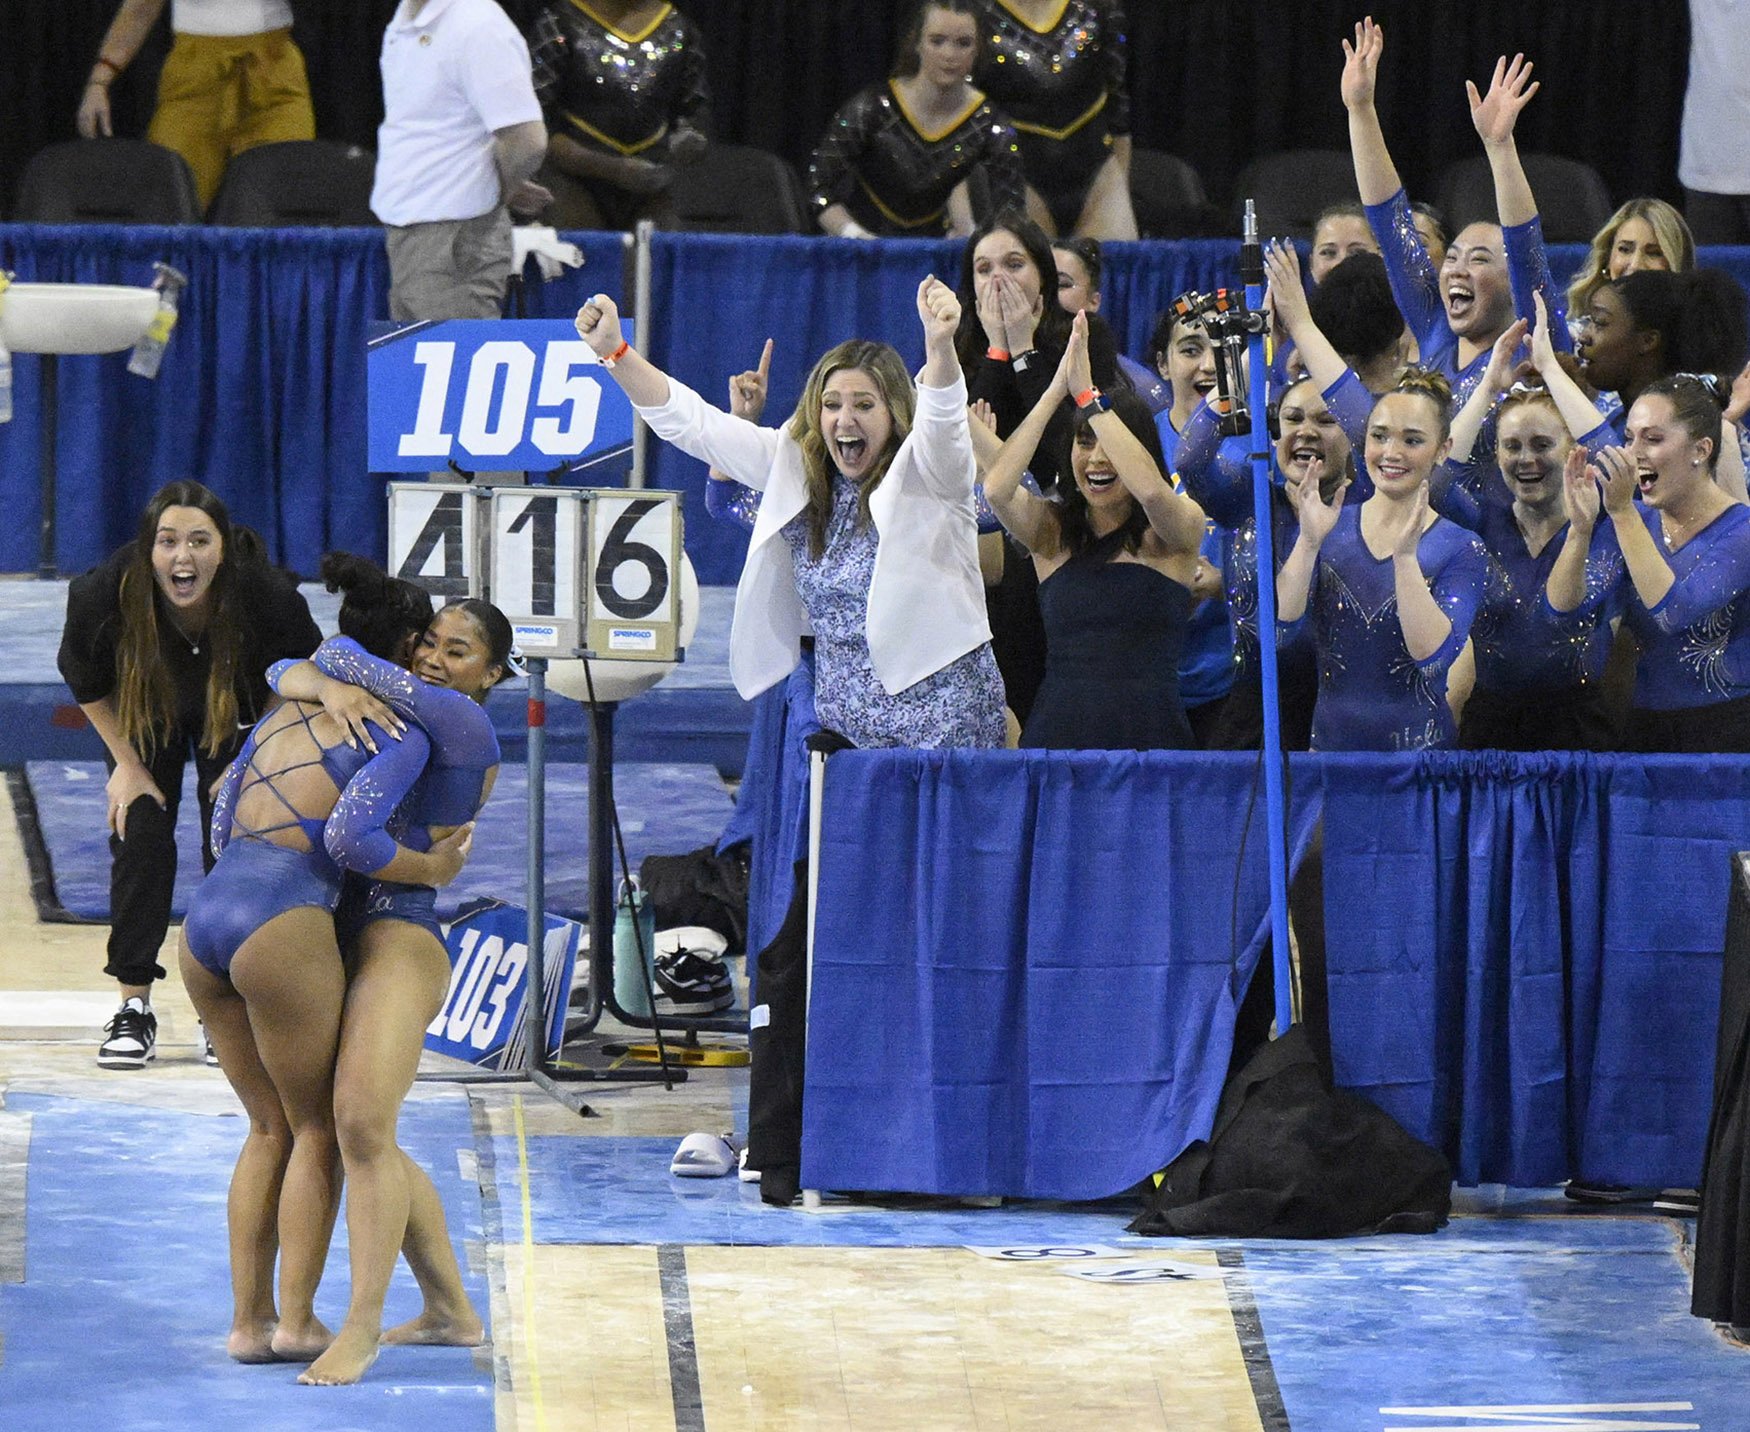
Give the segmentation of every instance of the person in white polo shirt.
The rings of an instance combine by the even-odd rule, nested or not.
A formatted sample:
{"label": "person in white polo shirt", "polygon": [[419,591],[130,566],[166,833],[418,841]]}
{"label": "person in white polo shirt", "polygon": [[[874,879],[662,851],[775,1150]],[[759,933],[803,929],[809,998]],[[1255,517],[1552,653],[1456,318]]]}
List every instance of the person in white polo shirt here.
{"label": "person in white polo shirt", "polygon": [[501,311],[512,259],[511,212],[535,215],[551,201],[551,194],[531,181],[546,152],[546,133],[525,40],[495,0],[403,0],[385,31],[380,60],[385,103],[370,207],[387,228],[386,243],[391,275],[390,318],[400,321],[496,317]]}
{"label": "person in white polo shirt", "polygon": [[[291,37],[292,17],[289,0],[172,0],[171,17],[174,43],[160,73],[157,103],[146,137],[182,154],[192,168],[202,209],[212,200],[229,157],[259,144],[315,138],[315,127],[304,57]],[[123,0],[100,47],[80,103],[75,126],[84,138],[112,134],[109,86],[132,62],[165,8],[166,0]]]}

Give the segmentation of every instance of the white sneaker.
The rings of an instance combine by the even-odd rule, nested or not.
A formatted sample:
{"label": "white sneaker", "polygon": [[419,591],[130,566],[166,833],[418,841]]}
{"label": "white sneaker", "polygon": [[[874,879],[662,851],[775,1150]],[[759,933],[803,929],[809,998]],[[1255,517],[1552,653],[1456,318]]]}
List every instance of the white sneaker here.
{"label": "white sneaker", "polygon": [[100,1067],[115,1069],[141,1069],[155,1057],[157,1026],[156,1016],[141,997],[129,997],[105,1026],[106,1037],[98,1050],[97,1061]]}
{"label": "white sneaker", "polygon": [[198,1025],[198,1045],[202,1060],[208,1067],[216,1068],[220,1067],[220,1060],[209,1035],[203,1023]]}

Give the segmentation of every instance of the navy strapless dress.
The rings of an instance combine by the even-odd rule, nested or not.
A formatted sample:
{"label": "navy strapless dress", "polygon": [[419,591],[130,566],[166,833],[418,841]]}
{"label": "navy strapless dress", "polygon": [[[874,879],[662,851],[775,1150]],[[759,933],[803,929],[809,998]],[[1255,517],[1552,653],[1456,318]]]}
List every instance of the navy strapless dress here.
{"label": "navy strapless dress", "polygon": [[1181,703],[1178,672],[1194,598],[1186,587],[1142,563],[1110,560],[1113,545],[1103,542],[1072,558],[1039,584],[1039,601],[1047,637],[1046,671],[1020,741],[1023,747],[1066,749],[1185,749],[1196,745]]}

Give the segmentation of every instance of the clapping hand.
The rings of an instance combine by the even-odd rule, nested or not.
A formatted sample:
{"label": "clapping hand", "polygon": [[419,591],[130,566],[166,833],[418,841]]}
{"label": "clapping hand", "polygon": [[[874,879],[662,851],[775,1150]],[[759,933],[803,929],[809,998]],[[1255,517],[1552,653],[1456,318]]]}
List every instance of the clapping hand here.
{"label": "clapping hand", "polygon": [[1593,467],[1599,472],[1604,510],[1613,516],[1618,516],[1632,511],[1634,496],[1639,487],[1635,463],[1624,447],[1612,446],[1603,449],[1592,459]]}
{"label": "clapping hand", "polygon": [[1088,348],[1088,329],[1086,311],[1079,311],[1072,321],[1070,335],[1060,369],[1066,383],[1066,392],[1070,397],[1086,392],[1094,386]]}
{"label": "clapping hand", "polygon": [[1298,254],[1291,246],[1280,240],[1273,240],[1264,248],[1264,263],[1268,278],[1267,301],[1272,307],[1274,315],[1288,332],[1293,333],[1300,324],[1309,319],[1310,313],[1300,271]]}
{"label": "clapping hand", "polygon": [[1320,484],[1324,471],[1323,463],[1314,463],[1301,472],[1287,476],[1287,494],[1295,508],[1301,533],[1316,546],[1321,545],[1334,528],[1340,515],[1349,485],[1347,476],[1338,485],[1328,501],[1321,495]]}
{"label": "clapping hand", "polygon": [[1415,558],[1429,513],[1428,486],[1423,482],[1403,503],[1396,503],[1386,508],[1376,532],[1388,545],[1394,558]]}
{"label": "clapping hand", "polygon": [[1583,447],[1576,445],[1570,449],[1564,464],[1563,483],[1565,503],[1572,531],[1583,534],[1590,533],[1595,525],[1600,512],[1601,498],[1598,480],[1590,465],[1589,453]]}
{"label": "clapping hand", "polygon": [[1507,390],[1517,368],[1517,352],[1531,328],[1529,321],[1520,317],[1502,333],[1493,346],[1484,381],[1492,392],[1498,393]]}

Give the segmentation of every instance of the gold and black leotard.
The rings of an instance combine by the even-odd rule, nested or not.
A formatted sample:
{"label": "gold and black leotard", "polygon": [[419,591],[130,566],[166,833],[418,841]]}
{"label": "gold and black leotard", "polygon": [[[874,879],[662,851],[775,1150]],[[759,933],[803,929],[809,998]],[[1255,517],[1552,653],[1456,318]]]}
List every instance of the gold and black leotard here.
{"label": "gold and black leotard", "polygon": [[537,20],[533,58],[536,87],[552,127],[587,147],[662,160],[664,144],[679,128],[707,132],[710,102],[698,30],[670,5],[638,32],[623,31],[597,15],[583,0],[550,0]]}
{"label": "gold and black leotard", "polygon": [[981,0],[988,37],[974,80],[1012,122],[1018,134],[1026,179],[1046,202],[1063,233],[1073,229],[1096,173],[1107,157],[1113,138],[1131,132],[1126,72],[1126,24],[1119,0],[1063,0],[1055,20],[1041,30],[1019,17],[1005,0]]}
{"label": "gold and black leotard", "polygon": [[808,177],[812,207],[817,215],[836,202],[844,205],[863,228],[883,235],[919,235],[942,232],[948,198],[955,187],[982,166],[989,183],[993,210],[1022,201],[1022,177],[1015,132],[981,95],[970,89],[967,107],[949,126],[926,133],[909,110],[893,81],[859,92],[837,112],[810,161]]}

